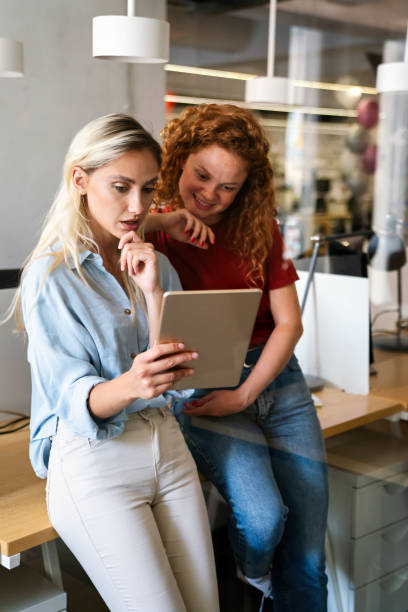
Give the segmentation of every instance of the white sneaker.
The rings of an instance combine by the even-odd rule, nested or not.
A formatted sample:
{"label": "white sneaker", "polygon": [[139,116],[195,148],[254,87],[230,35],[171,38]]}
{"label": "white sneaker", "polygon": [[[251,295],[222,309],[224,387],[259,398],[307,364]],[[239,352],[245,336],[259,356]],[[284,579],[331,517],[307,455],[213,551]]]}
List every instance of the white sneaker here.
{"label": "white sneaker", "polygon": [[239,579],[248,584],[261,591],[264,595],[266,597],[273,599],[272,592],[271,577],[270,573],[267,574],[261,577],[255,578],[251,578],[244,575],[237,565],[237,570],[236,574]]}

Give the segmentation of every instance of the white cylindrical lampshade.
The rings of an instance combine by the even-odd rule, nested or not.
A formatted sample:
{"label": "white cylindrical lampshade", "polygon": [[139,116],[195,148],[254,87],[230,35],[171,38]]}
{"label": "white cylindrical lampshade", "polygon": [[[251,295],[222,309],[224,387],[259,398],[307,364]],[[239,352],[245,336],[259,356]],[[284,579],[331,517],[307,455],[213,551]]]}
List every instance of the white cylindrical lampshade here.
{"label": "white cylindrical lampshade", "polygon": [[169,23],[165,21],[151,18],[128,16],[98,16],[93,19],[93,56],[100,59],[108,59],[126,62],[157,63],[163,63],[168,62],[169,54]]}
{"label": "white cylindrical lampshade", "polygon": [[253,103],[289,104],[293,103],[293,85],[289,79],[282,77],[269,77],[259,77],[248,79],[245,86],[245,101]]}
{"label": "white cylindrical lampshade", "polygon": [[380,64],[377,69],[376,90],[377,88],[378,93],[391,92],[408,92],[408,62],[395,62]]}
{"label": "white cylindrical lampshade", "polygon": [[370,251],[371,266],[385,270],[398,270],[405,262],[405,232],[404,227],[406,216],[406,206],[408,190],[408,91],[388,91],[380,93],[380,119],[378,127],[378,136],[377,163],[374,186],[373,229],[377,237],[372,241]]}
{"label": "white cylindrical lampshade", "polygon": [[23,46],[20,42],[0,37],[0,77],[21,77],[24,75],[23,58]]}

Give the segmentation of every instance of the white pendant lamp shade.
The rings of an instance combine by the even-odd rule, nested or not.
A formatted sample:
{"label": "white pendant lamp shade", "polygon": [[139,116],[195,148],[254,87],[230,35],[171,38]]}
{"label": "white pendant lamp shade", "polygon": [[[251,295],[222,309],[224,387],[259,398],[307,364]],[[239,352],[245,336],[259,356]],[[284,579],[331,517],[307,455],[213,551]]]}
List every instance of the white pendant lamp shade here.
{"label": "white pendant lamp shade", "polygon": [[293,97],[292,93],[293,87],[289,79],[283,77],[265,76],[248,79],[245,84],[245,101],[254,103],[256,102],[265,103],[286,104],[290,103]]}
{"label": "white pendant lamp shade", "polygon": [[378,65],[377,71],[376,88],[378,93],[393,92],[408,92],[408,27],[405,48],[404,61],[400,62],[391,62]]}
{"label": "white pendant lamp shade", "polygon": [[256,77],[252,79],[247,79],[245,87],[245,102],[256,103],[290,104],[293,99],[293,86],[290,80],[286,78],[274,76],[275,39],[276,19],[276,0],[270,0],[269,20],[268,41],[267,72],[267,76],[263,77]]}
{"label": "white pendant lamp shade", "polygon": [[133,15],[126,16],[100,16],[93,18],[93,56],[96,58],[138,63],[167,63],[169,58],[169,23],[165,21],[151,18],[137,17]]}
{"label": "white pendant lamp shade", "polygon": [[24,76],[23,57],[23,46],[20,42],[1,37],[0,38],[0,77],[20,77]]}

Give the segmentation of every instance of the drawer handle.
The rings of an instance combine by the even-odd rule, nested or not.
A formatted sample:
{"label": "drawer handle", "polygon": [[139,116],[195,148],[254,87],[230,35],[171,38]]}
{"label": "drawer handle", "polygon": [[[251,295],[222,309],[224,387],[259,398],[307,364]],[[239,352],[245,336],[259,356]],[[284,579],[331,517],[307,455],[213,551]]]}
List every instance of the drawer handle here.
{"label": "drawer handle", "polygon": [[392,528],[381,534],[383,540],[388,543],[395,544],[403,540],[408,533],[408,524],[404,524],[406,525],[399,526]]}
{"label": "drawer handle", "polygon": [[391,577],[381,581],[380,584],[381,588],[384,592],[391,593],[397,591],[404,586],[408,579],[408,570],[403,571],[405,572],[400,571],[394,573]]}
{"label": "drawer handle", "polygon": [[383,485],[383,487],[386,493],[390,495],[396,495],[406,493],[408,492],[408,488],[402,482],[401,484],[397,483],[387,483]]}

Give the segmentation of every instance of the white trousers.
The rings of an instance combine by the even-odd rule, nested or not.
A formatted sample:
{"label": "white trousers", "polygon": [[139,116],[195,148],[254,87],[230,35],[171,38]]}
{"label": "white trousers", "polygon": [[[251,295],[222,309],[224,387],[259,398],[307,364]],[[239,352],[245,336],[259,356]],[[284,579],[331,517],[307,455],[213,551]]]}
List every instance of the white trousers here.
{"label": "white trousers", "polygon": [[211,538],[206,509],[195,465],[176,421],[168,409],[150,408],[131,416],[122,435],[112,440],[93,441],[75,436],[66,426],[60,425],[52,443],[47,484],[47,506],[50,520],[57,532],[80,562],[111,611],[172,612],[215,612],[219,610],[217,585]]}

